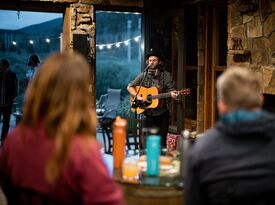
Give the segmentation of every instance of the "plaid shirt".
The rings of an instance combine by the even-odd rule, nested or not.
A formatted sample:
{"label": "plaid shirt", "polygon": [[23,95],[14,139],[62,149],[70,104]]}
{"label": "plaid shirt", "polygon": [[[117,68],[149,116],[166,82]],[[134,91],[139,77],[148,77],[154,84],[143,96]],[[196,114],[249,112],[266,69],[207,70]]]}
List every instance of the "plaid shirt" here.
{"label": "plaid shirt", "polygon": [[3,77],[1,80],[1,84],[0,97],[0,107],[3,107],[7,105],[6,94],[7,96],[6,92],[5,79],[6,78],[5,75],[6,75],[4,72]]}
{"label": "plaid shirt", "polygon": [[5,73],[4,72],[0,72],[0,107],[4,107],[13,102],[18,93],[18,82],[16,74],[13,72],[9,71]]}
{"label": "plaid shirt", "polygon": [[[159,91],[159,93],[166,93],[175,90],[175,84],[170,73],[167,71],[161,68],[156,72],[152,72],[149,68],[149,71],[144,80],[142,86],[148,88],[153,87],[157,87]],[[161,114],[167,111],[168,109],[168,99],[162,99],[164,103],[161,103],[161,107],[154,108],[150,108],[145,111],[145,114],[150,115],[156,116]],[[134,87],[139,86],[143,78],[144,74],[145,73],[140,73],[133,81],[128,84],[129,86]]]}

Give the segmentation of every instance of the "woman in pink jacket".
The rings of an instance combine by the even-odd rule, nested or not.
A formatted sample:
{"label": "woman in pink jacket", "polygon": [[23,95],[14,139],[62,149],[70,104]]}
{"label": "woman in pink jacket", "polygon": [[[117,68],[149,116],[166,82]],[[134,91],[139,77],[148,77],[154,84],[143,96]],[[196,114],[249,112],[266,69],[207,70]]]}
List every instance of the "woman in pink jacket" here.
{"label": "woman in pink jacket", "polygon": [[109,175],[107,169],[104,164],[100,152],[100,148],[96,141],[95,124],[96,124],[95,113],[90,107],[90,96],[88,90],[91,76],[89,67],[84,58],[76,54],[65,53],[51,55],[42,65],[27,90],[23,112],[23,118],[20,125],[13,130],[11,134],[7,137],[6,141],[1,149],[0,160],[0,184],[7,198],[9,205],[38,204],[60,204],[94,205],[98,204],[103,205],[119,205],[123,204],[123,197],[121,191]]}

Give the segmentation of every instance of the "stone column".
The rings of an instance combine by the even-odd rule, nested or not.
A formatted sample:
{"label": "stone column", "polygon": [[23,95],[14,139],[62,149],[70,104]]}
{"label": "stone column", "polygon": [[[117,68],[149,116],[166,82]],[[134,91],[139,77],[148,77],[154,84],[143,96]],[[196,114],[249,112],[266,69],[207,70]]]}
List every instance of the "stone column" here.
{"label": "stone column", "polygon": [[[90,3],[85,2],[81,3],[81,0],[79,3],[71,4],[72,13],[71,20],[71,40],[73,34],[87,34],[89,46],[89,52],[86,56],[91,68],[91,83],[89,87],[90,92],[91,96],[91,103],[92,107],[95,107],[96,93],[96,79],[95,74],[96,76],[95,67],[95,52],[96,48],[95,41],[95,20],[94,16],[95,16],[94,6]],[[72,40],[71,43],[70,47],[72,48],[73,44]]]}

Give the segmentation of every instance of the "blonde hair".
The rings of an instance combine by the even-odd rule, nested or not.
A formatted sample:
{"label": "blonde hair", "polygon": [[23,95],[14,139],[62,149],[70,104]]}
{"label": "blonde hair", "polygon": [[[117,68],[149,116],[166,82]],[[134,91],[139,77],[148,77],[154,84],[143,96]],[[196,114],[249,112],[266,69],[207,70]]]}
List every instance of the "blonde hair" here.
{"label": "blonde hair", "polygon": [[22,124],[31,127],[35,129],[43,121],[47,135],[55,141],[55,150],[46,167],[46,176],[49,182],[53,183],[58,176],[61,167],[67,156],[72,139],[76,134],[80,134],[83,137],[87,138],[95,137],[96,133],[95,128],[96,121],[94,112],[91,111],[90,104],[90,100],[88,90],[91,76],[89,66],[83,57],[78,54],[68,53],[57,53],[50,56],[42,65],[27,90],[26,94],[25,103],[23,109],[23,117]]}
{"label": "blonde hair", "polygon": [[261,82],[257,74],[245,68],[237,67],[233,67],[229,68],[218,78],[217,85],[218,98],[224,102],[228,106],[229,110],[244,109],[248,110],[262,106],[261,87]]}

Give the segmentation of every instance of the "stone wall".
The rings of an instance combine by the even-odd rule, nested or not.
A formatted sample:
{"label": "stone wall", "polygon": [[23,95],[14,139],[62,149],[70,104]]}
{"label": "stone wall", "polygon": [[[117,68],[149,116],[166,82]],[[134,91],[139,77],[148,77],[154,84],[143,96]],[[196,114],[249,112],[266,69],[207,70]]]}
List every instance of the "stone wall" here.
{"label": "stone wall", "polygon": [[95,15],[94,11],[94,7],[90,4],[74,3],[75,4],[71,4],[71,22],[70,20],[72,34],[88,34],[90,46],[90,53],[88,54],[90,59],[95,59],[95,24],[94,15]]}
{"label": "stone wall", "polygon": [[228,66],[234,65],[247,67],[261,74],[264,86],[263,87],[263,93],[275,94],[275,0],[253,0],[249,1],[239,0],[235,1],[229,0],[228,11],[228,57],[227,62]]}
{"label": "stone wall", "polygon": [[75,45],[73,37],[74,34],[82,34],[87,35],[88,39],[87,43],[89,48],[87,53],[83,53],[87,58],[91,66],[91,74],[92,72],[91,79],[90,91],[91,97],[91,105],[95,106],[96,93],[95,62],[95,47],[96,49],[95,42],[95,20],[94,16],[95,14],[94,10],[94,6],[90,3],[83,1],[78,1],[80,2],[70,3],[70,6],[66,9],[64,17],[63,26],[63,41],[64,39],[63,48],[65,50],[73,50]]}

